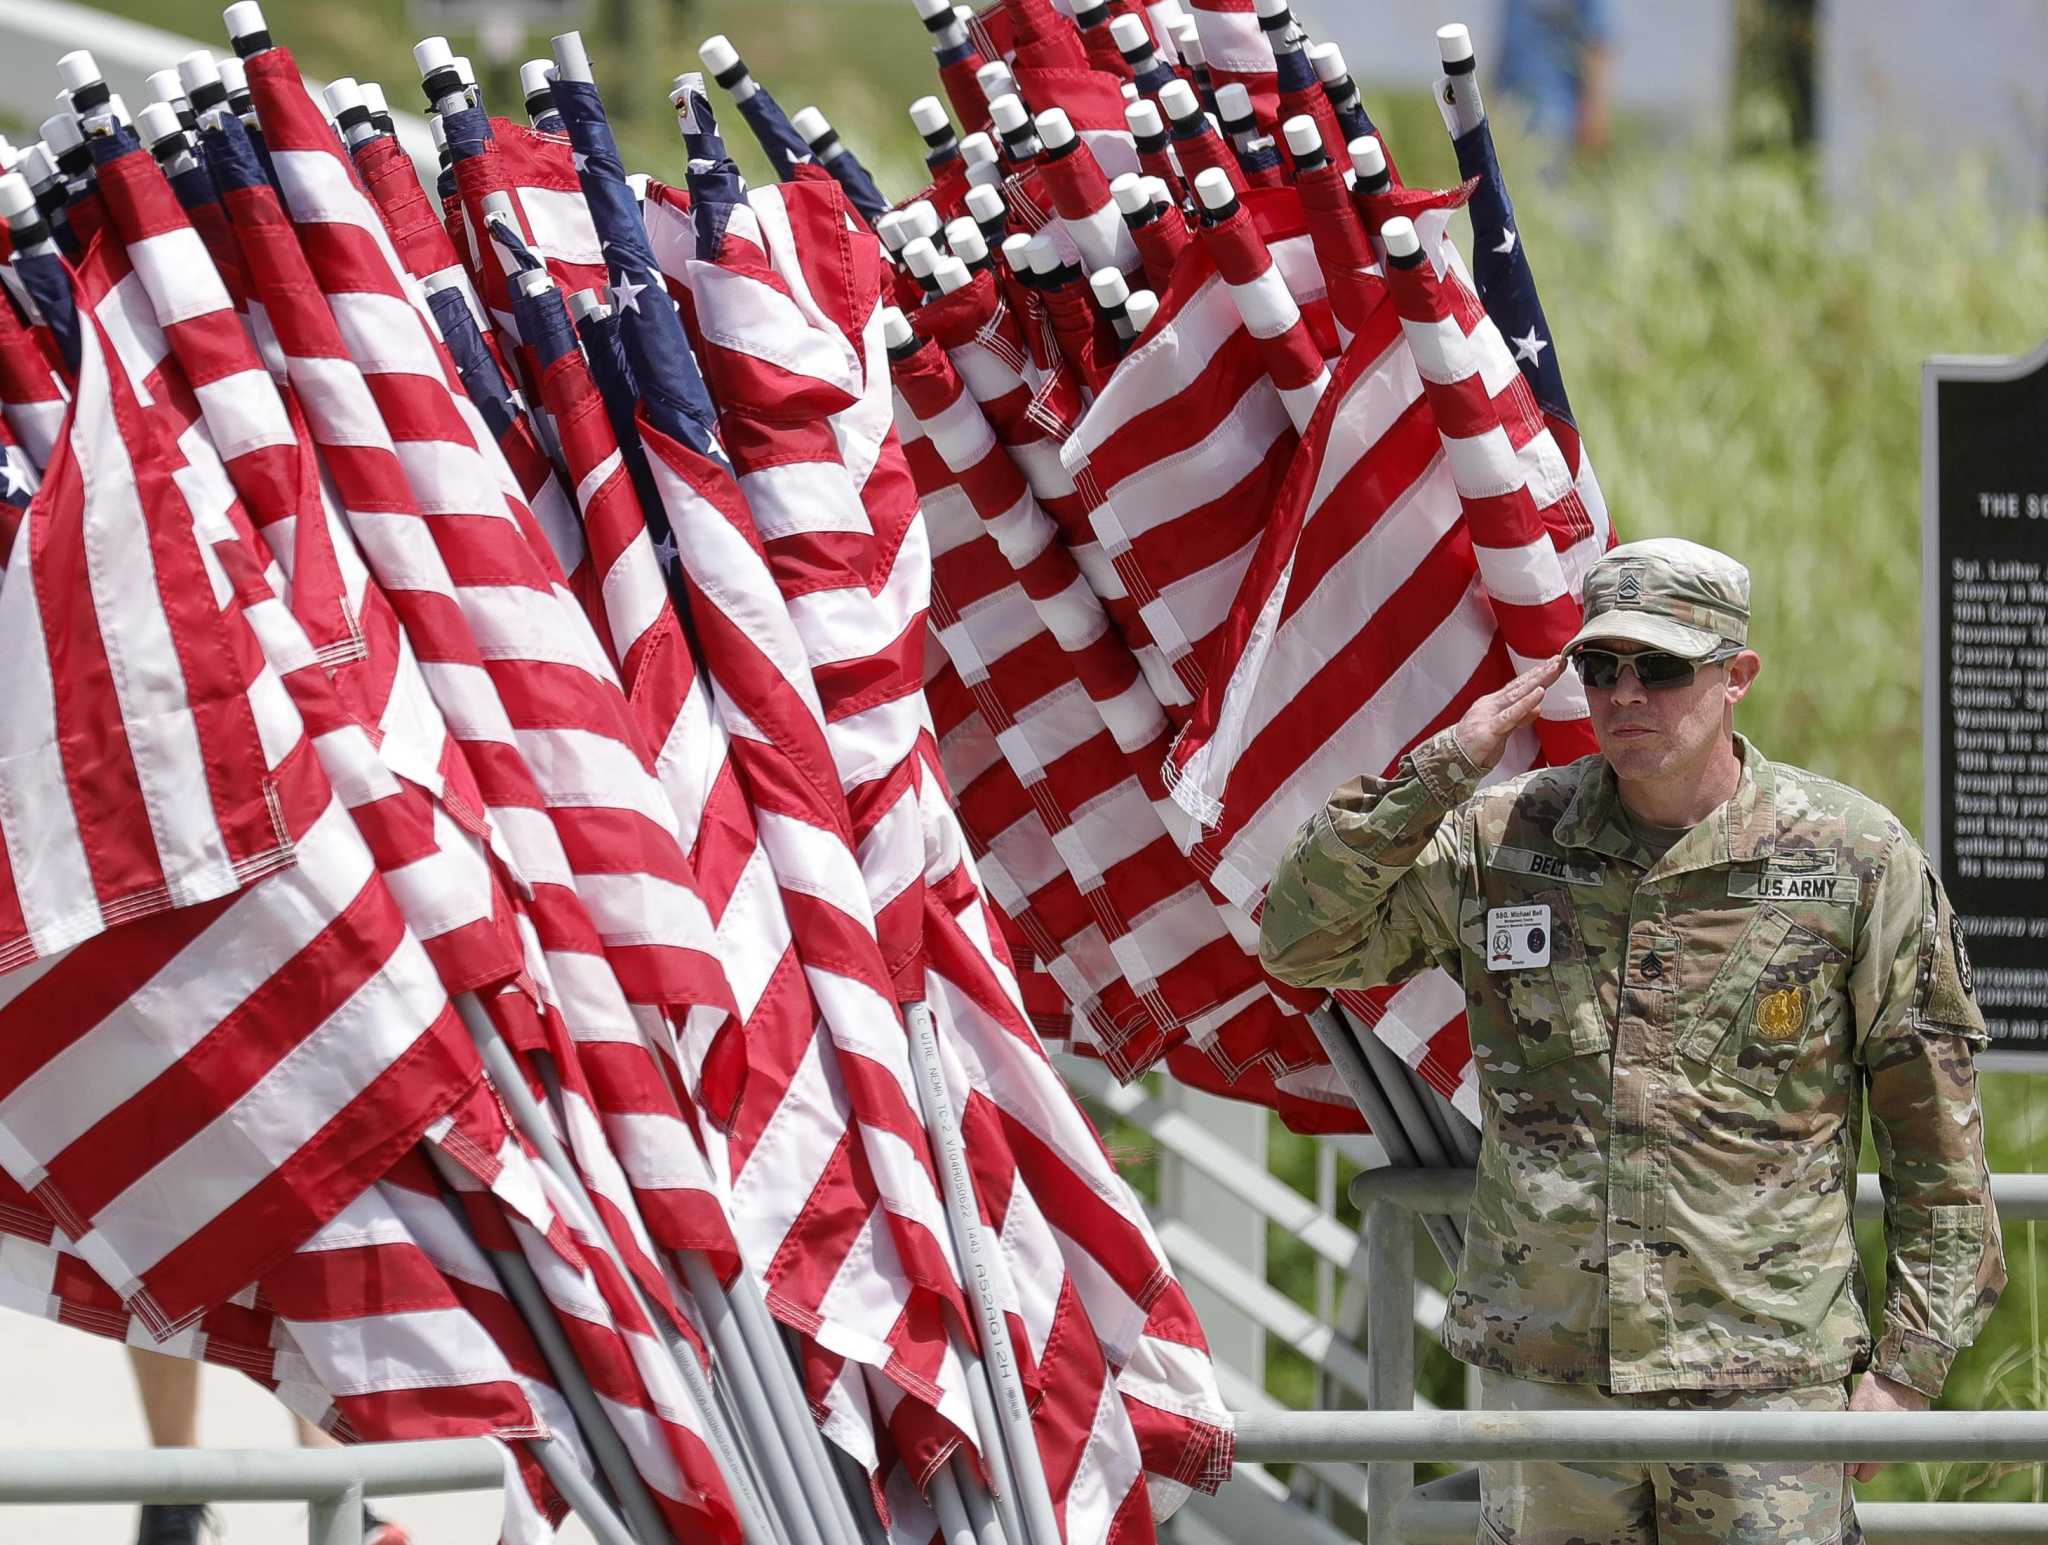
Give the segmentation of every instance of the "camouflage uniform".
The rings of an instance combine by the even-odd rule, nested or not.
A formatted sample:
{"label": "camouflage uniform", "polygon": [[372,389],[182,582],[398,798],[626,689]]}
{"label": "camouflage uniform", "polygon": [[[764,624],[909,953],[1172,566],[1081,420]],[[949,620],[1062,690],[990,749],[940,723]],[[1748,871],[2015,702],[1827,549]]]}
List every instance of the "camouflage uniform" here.
{"label": "camouflage uniform", "polygon": [[[1840,1464],[1506,1463],[1483,1464],[1481,1545],[1713,1545],[1825,1545],[1861,1539]],[[1841,1411],[1847,1405],[1847,1386],[1838,1383],[1777,1391],[1664,1391],[1653,1394],[1613,1395],[1593,1385],[1531,1382],[1482,1369],[1481,1405],[1485,1410],[1554,1411],[1632,1409]]]}
{"label": "camouflage uniform", "polygon": [[[1447,730],[1413,750],[1390,779],[1354,778],[1297,834],[1271,882],[1262,921],[1262,961],[1292,985],[1350,989],[1401,981],[1436,964],[1463,985],[1482,1108],[1482,1149],[1463,1251],[1442,1342],[1458,1359],[1523,1380],[1599,1386],[1614,1394],[1832,1388],[1866,1365],[1932,1396],[1989,1314],[2006,1276],[1983,1154],[1971,1050],[1985,1041],[1958,924],[1921,851],[1893,815],[1841,783],[1767,760],[1739,736],[1740,788],[1657,860],[1625,818],[1612,769],[1597,756],[1478,790],[1481,776]],[[1704,584],[1666,550],[1693,544],[1635,543],[1607,555],[1588,578],[1585,636],[1631,637],[1698,657],[1747,631],[1747,581]],[[1886,1197],[1887,1289],[1879,1336],[1872,1343],[1850,1213],[1865,1100],[1873,1116]]]}

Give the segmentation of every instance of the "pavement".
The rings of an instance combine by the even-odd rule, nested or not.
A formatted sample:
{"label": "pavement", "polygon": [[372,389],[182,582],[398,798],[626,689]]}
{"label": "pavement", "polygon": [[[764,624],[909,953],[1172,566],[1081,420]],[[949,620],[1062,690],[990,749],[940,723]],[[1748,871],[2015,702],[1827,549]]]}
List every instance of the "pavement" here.
{"label": "pavement", "polygon": [[[118,1343],[18,1313],[0,1309],[0,1471],[4,1471],[7,1450],[17,1448],[139,1448],[147,1446],[146,1429],[124,1349]],[[209,1448],[290,1448],[296,1441],[292,1417],[267,1391],[237,1372],[209,1366],[201,1374],[200,1443]],[[131,1504],[72,1507],[30,1506],[0,1507],[0,1545],[133,1545],[137,1511]],[[406,1526],[414,1545],[487,1545],[497,1539],[502,1506],[496,1492],[397,1498],[372,1503],[381,1515]],[[217,1509],[227,1545],[300,1545],[307,1539],[304,1503],[229,1503]],[[589,1545],[590,1535],[572,1518],[558,1537],[566,1545]]]}

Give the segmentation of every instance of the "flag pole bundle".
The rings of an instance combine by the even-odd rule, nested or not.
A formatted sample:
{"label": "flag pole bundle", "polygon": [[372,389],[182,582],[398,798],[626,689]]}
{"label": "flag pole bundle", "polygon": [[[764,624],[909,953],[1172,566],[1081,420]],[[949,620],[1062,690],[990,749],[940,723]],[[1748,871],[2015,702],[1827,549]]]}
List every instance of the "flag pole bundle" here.
{"label": "flag pole bundle", "polygon": [[[482,1434],[509,1445],[506,1538],[537,1542],[573,1507],[602,1539],[792,1545],[1080,1545],[1151,1537],[1184,1498],[1230,1474],[1232,1434],[1200,1328],[1139,1203],[1046,1055],[1049,1047],[1271,1106],[1302,1130],[1374,1130],[1395,1163],[1469,1161],[1473,1098],[1456,987],[1440,975],[1333,1003],[1271,983],[1255,958],[1264,879],[1285,839],[1344,777],[1381,770],[1573,628],[1577,578],[1611,539],[1514,223],[1462,28],[1439,38],[1462,188],[1400,185],[1345,67],[1276,1],[997,2],[977,14],[918,0],[943,91],[911,105],[932,185],[894,207],[820,107],[787,114],[723,36],[699,50],[780,179],[748,189],[695,71],[671,91],[688,172],[676,183],[628,175],[580,36],[521,69],[523,122],[492,115],[443,38],[414,50],[442,164],[428,186],[400,146],[379,84],[341,79],[316,102],[254,0],[223,13],[233,56],[168,60],[133,115],[83,52],[59,61],[65,102],[0,179],[0,635],[13,679],[0,735],[0,1194],[11,1306],[241,1369],[344,1441]],[[1591,748],[1569,677],[1504,759],[1507,772]],[[1474,214],[1473,269],[1445,235],[1458,206]]]}

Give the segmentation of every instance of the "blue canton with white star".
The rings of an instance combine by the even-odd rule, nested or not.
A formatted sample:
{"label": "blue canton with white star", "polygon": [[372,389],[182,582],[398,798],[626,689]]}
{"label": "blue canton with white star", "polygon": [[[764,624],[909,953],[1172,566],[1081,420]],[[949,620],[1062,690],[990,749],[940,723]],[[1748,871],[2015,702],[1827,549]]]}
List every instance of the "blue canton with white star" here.
{"label": "blue canton with white star", "polygon": [[1453,142],[1461,177],[1479,179],[1467,207],[1473,224],[1473,275],[1479,297],[1509,345],[1544,414],[1569,424],[1574,423],[1550,334],[1500,166],[1489,123],[1485,121]]}

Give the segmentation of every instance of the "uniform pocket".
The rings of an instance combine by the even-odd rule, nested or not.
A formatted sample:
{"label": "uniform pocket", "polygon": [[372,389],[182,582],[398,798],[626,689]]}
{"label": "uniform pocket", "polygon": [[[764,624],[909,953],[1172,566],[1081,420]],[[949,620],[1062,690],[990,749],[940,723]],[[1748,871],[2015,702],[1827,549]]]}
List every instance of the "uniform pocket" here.
{"label": "uniform pocket", "polygon": [[[1514,895],[1510,904],[1517,906],[1540,904],[1550,907],[1551,958],[1548,965],[1485,973],[1483,955],[1478,967],[1499,995],[1507,1026],[1512,1030],[1518,1049],[1514,1059],[1526,1070],[1539,1070],[1569,1057],[1607,1051],[1609,1047],[1605,1019],[1593,989],[1590,970],[1571,897],[1563,888]],[[1483,901],[1474,907],[1474,921],[1483,923],[1486,905]]]}
{"label": "uniform pocket", "polygon": [[1815,1029],[1832,1008],[1834,990],[1845,956],[1836,946],[1774,907],[1761,910],[1716,974],[1679,1041],[1680,1053],[1767,1097],[1774,1095],[1786,1073],[1798,1062]]}

